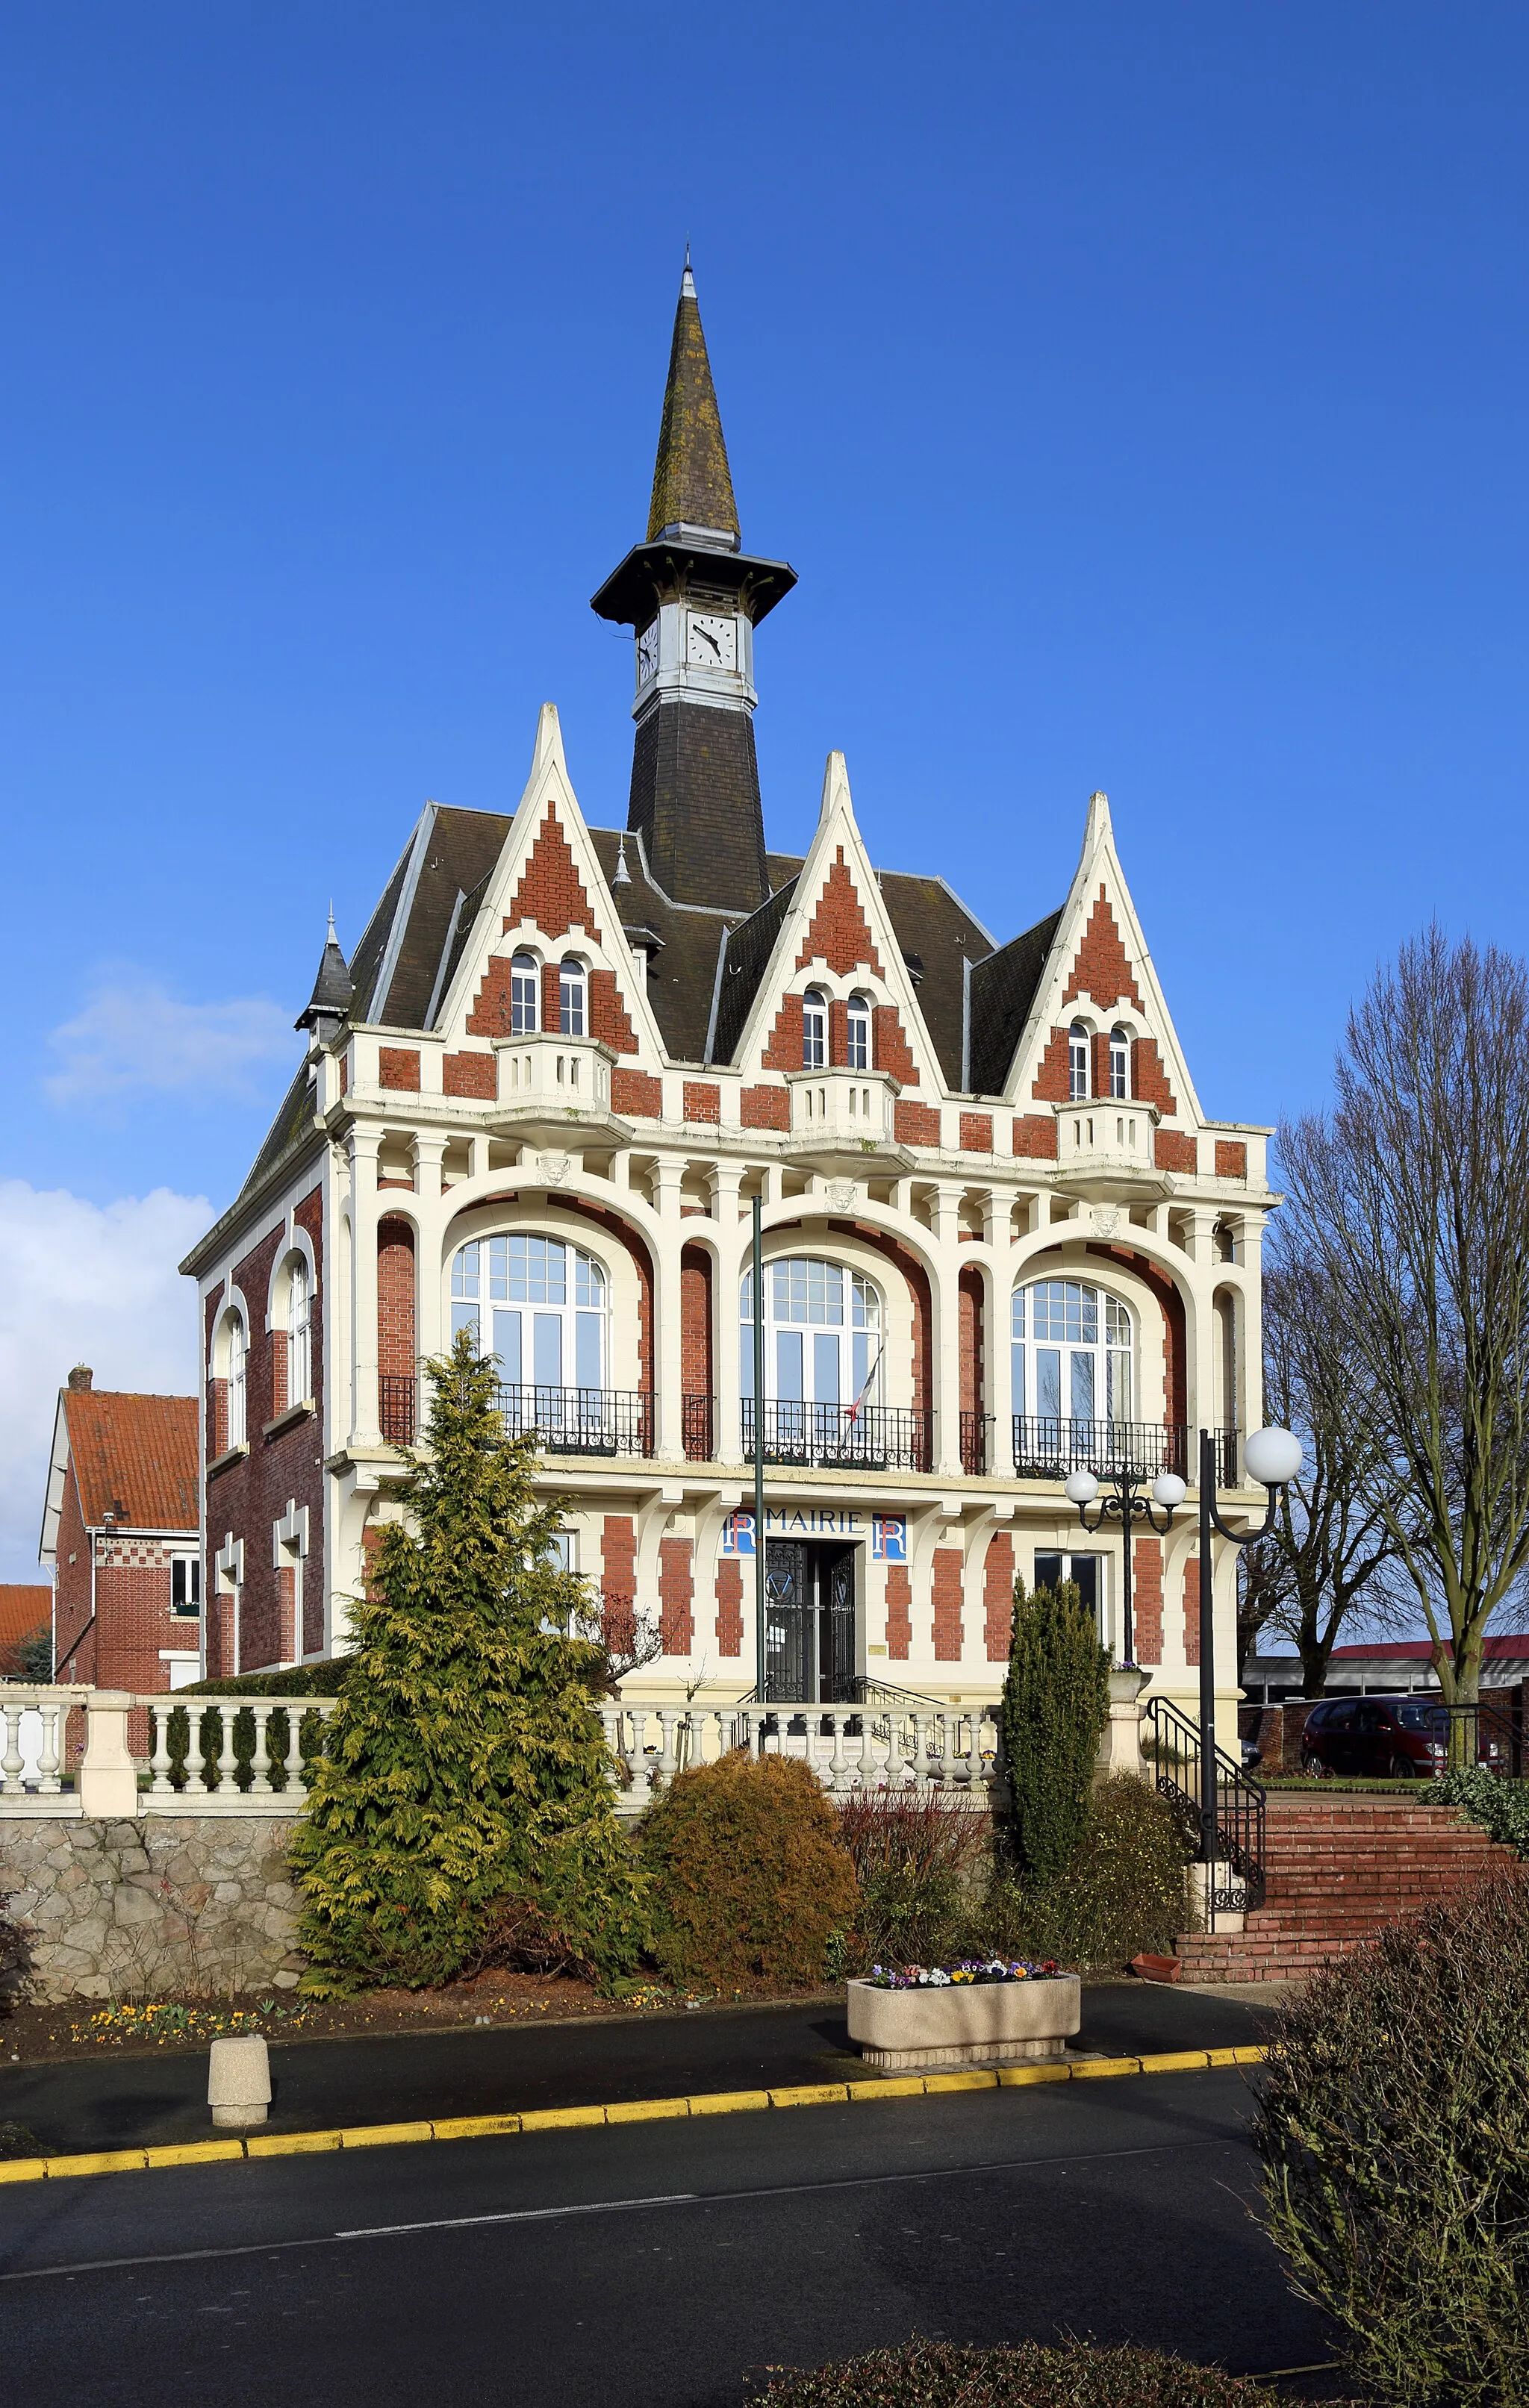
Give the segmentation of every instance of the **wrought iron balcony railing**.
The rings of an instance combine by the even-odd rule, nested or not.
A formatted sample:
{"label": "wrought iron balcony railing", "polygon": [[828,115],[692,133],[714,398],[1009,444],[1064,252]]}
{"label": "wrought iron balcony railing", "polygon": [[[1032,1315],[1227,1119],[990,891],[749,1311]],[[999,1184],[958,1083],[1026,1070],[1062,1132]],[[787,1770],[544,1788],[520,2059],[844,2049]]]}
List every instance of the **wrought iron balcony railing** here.
{"label": "wrought iron balcony railing", "polygon": [[511,1436],[532,1431],[548,1454],[593,1456],[650,1456],[654,1454],[655,1418],[653,1393],[505,1383],[496,1390],[496,1402]]}
{"label": "wrought iron balcony railing", "polygon": [[[767,1399],[764,1404],[763,1450],[766,1460],[775,1464],[832,1469],[876,1470],[895,1469],[927,1471],[931,1462],[931,1415],[919,1409],[886,1409]],[[742,1400],[742,1439],[744,1456],[752,1456],[755,1445],[755,1399]]]}
{"label": "wrought iron balcony railing", "polygon": [[685,1455],[687,1460],[706,1462],[715,1460],[715,1413],[714,1397],[704,1394],[691,1394],[683,1398],[683,1439]]}
{"label": "wrought iron balcony railing", "polygon": [[960,1448],[962,1469],[967,1476],[981,1477],[988,1474],[993,1416],[962,1410],[960,1416]]}
{"label": "wrought iron balcony railing", "polygon": [[[1072,1470],[1083,1468],[1101,1475],[1130,1471],[1149,1478],[1166,1470],[1189,1481],[1196,1476],[1191,1458],[1191,1433],[1186,1425],[1084,1420],[1059,1417],[1016,1415],[1014,1419],[1014,1462],[1017,1476],[1065,1479]],[[1238,1431],[1228,1428],[1215,1433],[1218,1483],[1226,1487],[1238,1485]]]}
{"label": "wrought iron balcony railing", "polygon": [[415,1438],[417,1384],[413,1376],[382,1374],[379,1380],[380,1424],[381,1433],[385,1442],[402,1446],[412,1446]]}

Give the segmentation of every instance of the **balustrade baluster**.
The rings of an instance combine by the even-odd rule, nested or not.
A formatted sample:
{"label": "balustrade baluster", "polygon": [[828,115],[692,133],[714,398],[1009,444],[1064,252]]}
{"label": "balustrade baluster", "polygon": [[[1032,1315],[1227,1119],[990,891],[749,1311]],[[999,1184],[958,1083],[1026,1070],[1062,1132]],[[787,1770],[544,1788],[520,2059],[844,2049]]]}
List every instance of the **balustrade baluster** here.
{"label": "balustrade baluster", "polygon": [[912,1717],[914,1732],[916,1785],[920,1793],[929,1787],[928,1738],[930,1717],[926,1711],[916,1711]]}
{"label": "balustrade baluster", "polygon": [[959,1716],[945,1713],[939,1717],[941,1746],[940,1775],[942,1785],[948,1788],[954,1784],[957,1766],[957,1755],[956,1742],[959,1736]]}
{"label": "balustrade baluster", "polygon": [[674,1709],[661,1709],[659,1713],[660,1748],[656,1773],[666,1786],[671,1784],[678,1769],[678,1759],[675,1743],[676,1726],[682,1718]]}
{"label": "balustrade baluster", "polygon": [[832,1746],[829,1766],[829,1787],[836,1797],[844,1794],[848,1787],[848,1761],[844,1752],[844,1715],[841,1713],[832,1717]]}
{"label": "balustrade baluster", "polygon": [[971,1795],[975,1799],[979,1794],[983,1778],[983,1766],[981,1747],[982,1717],[980,1711],[972,1713],[968,1722],[969,1742],[966,1758],[967,1771]]}
{"label": "balustrade baluster", "polygon": [[38,1760],[39,1788],[43,1794],[56,1794],[61,1788],[60,1771],[64,1749],[62,1726],[66,1710],[56,1700],[41,1703],[39,1709],[42,1724],[42,1736]]}
{"label": "balustrade baluster", "polygon": [[3,1794],[9,1795],[19,1793],[24,1787],[21,1777],[23,1767],[23,1759],[20,1745],[21,1708],[7,1703],[4,1708],[6,1742],[4,1755],[0,1761],[4,1772]]}
{"label": "balustrade baluster", "polygon": [[621,1753],[619,1742],[620,1709],[607,1705],[600,1709],[600,1717],[609,1763],[608,1774],[613,1789],[619,1794],[621,1786],[617,1760]]}
{"label": "balustrade baluster", "polygon": [[269,1703],[253,1705],[254,1739],[249,1795],[270,1795],[273,1791],[269,1748],[269,1726],[275,1708]]}
{"label": "balustrade baluster", "polygon": [[173,1792],[170,1776],[169,1723],[175,1709],[173,1698],[155,1698],[150,1704],[152,1730],[152,1748],[151,1759],[151,1795],[165,1795]]}
{"label": "balustrade baluster", "polygon": [[216,1758],[216,1793],[224,1800],[237,1794],[235,1742],[236,1708],[231,1700],[218,1707],[219,1742]]}
{"label": "balustrade baluster", "polygon": [[644,1807],[652,1800],[653,1784],[648,1766],[645,1745],[647,1709],[634,1703],[631,1709],[633,1737],[630,1762],[633,1776],[631,1797],[634,1806]]}

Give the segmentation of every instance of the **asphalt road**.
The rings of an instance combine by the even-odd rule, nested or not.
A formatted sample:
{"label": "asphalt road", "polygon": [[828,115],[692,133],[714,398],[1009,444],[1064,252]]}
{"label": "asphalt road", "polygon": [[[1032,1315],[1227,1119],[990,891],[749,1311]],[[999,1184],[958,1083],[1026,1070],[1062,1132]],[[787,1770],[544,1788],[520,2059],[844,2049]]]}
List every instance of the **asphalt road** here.
{"label": "asphalt road", "polygon": [[1254,2216],[1248,2083],[1232,2071],[757,2114],[466,2143],[385,2148],[0,2188],[0,2360],[52,2408],[200,2408],[416,2407],[422,2402],[740,2408],[766,2366],[811,2363],[922,2333],[984,2342],[1070,2332],[1149,2343],[1259,2373],[1333,2358],[1331,2335],[1293,2299]]}

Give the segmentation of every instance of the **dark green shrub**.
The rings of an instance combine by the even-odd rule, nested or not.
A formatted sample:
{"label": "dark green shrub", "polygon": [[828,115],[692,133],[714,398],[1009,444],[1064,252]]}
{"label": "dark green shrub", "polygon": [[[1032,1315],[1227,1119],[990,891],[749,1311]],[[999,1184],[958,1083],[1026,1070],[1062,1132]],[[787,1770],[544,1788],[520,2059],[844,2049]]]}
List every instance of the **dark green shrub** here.
{"label": "dark green shrub", "polygon": [[1513,1849],[1520,1856],[1529,1858],[1529,1781],[1504,1779],[1479,1767],[1451,1770],[1426,1795],[1428,1802],[1449,1803],[1461,1809],[1496,1842]]}
{"label": "dark green shrub", "polygon": [[1028,1883],[1003,1866],[970,1930],[970,1944],[1034,1956],[1053,1956],[1071,1967],[1095,1971],[1121,1971],[1139,1953],[1172,1954],[1178,1935],[1188,1928],[1185,1867],[1192,1847],[1171,1806],[1139,1778],[1116,1772],[1096,1783],[1087,1801],[1078,1846],[1065,1874],[1046,1885]]}
{"label": "dark green shrub", "polygon": [[678,1986],[718,1988],[767,1985],[803,1988],[824,1981],[833,1942],[841,1947],[855,1920],[858,1900],[853,1862],[839,1835],[838,1819],[815,1773],[800,1759],[773,1754],[757,1759],[741,1751],[679,1774],[643,1817],[638,1844],[652,1883],[653,1953],[667,1979]]}
{"label": "dark green shrub", "polygon": [[1256,2383],[1231,2377],[1219,2370],[1132,2347],[1109,2349],[1076,2341],[1052,2347],[1027,2341],[1017,2345],[984,2349],[940,2342],[876,2351],[834,2366],[775,2375],[763,2397],[769,2408],[1280,2408],[1279,2396]]}
{"label": "dark green shrub", "polygon": [[1314,1980],[1290,2010],[1269,2061],[1254,2136],[1263,2160],[1271,2232],[1291,2265],[1297,2289],[1346,2327],[1351,2368],[1377,2397],[1400,2408],[1518,2408],[1529,2392],[1529,1878],[1514,1870],[1392,1928]]}
{"label": "dark green shrub", "polygon": [[557,1504],[538,1505],[532,1484],[534,1440],[506,1440],[495,1404],[496,1365],[475,1355],[464,1332],[446,1359],[433,1364],[427,1457],[411,1457],[411,1525],[388,1524],[372,1560],[369,1594],[350,1603],[356,1645],[290,1852],[306,1900],[299,1939],[310,1965],[303,1985],[314,1996],[340,1996],[377,1982],[424,1986],[526,1946],[606,1979],[634,1965],[643,1939],[641,1873],[616,1819],[599,1705],[604,1660],[600,1647],[575,1633],[587,1610],[584,1584],[556,1566]]}
{"label": "dark green shrub", "polygon": [[191,1684],[177,1693],[180,1697],[267,1696],[309,1696],[325,1698],[339,1696],[354,1658],[351,1655],[309,1665],[290,1667],[277,1671],[220,1678]]}
{"label": "dark green shrub", "polygon": [[1019,1877],[1035,1887],[1049,1887],[1067,1870],[1081,1837],[1101,1734],[1107,1719],[1109,1659],[1075,1584],[1068,1583],[1056,1591],[1042,1588],[1027,1598],[1022,1584],[1017,1584],[1009,1667],[1003,1693],[1003,1744],[1011,1799],[1013,1852]]}
{"label": "dark green shrub", "polygon": [[862,1970],[876,1962],[899,1966],[945,1962],[958,1949],[970,1916],[973,1878],[988,1855],[990,1834],[988,1816],[937,1793],[911,1794],[878,1792],[854,1796],[838,1807],[839,1834],[853,1861],[859,1897],[849,1970]]}

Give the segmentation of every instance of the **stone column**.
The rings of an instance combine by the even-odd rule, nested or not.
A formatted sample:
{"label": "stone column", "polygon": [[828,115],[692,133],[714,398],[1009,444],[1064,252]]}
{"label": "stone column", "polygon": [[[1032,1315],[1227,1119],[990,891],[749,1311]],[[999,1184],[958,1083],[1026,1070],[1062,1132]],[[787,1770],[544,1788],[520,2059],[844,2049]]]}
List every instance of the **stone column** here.
{"label": "stone column", "polygon": [[350,1134],[350,1197],[352,1230],[352,1384],[350,1443],[366,1448],[381,1446],[378,1354],[377,1226],[378,1221],[377,1159],[380,1140],[377,1132],[353,1128]]}

